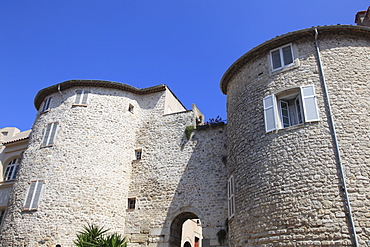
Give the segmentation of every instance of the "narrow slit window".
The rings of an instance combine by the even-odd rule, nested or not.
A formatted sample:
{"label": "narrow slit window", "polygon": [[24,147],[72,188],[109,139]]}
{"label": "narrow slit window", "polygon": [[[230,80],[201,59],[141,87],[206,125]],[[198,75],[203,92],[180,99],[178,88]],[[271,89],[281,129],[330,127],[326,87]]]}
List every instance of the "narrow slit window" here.
{"label": "narrow slit window", "polygon": [[142,158],[142,149],[138,149],[136,150],[135,151],[135,156],[136,160],[141,160]]}
{"label": "narrow slit window", "polygon": [[132,113],[134,112],[134,106],[131,104],[129,104],[128,111]]}
{"label": "narrow slit window", "polygon": [[136,198],[128,198],[128,209],[135,209],[136,203]]}

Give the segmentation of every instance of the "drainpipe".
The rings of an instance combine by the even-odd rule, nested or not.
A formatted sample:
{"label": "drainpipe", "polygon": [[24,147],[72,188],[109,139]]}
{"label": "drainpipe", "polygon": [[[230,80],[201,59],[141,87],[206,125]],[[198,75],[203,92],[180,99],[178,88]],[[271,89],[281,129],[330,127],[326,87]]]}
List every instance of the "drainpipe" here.
{"label": "drainpipe", "polygon": [[316,27],[315,29],[315,45],[318,61],[318,66],[320,73],[320,77],[324,90],[328,107],[330,124],[332,129],[335,146],[341,177],[342,182],[342,186],[345,196],[347,209],[347,213],[346,214],[349,218],[352,232],[352,236],[354,240],[354,247],[358,247],[357,237],[351,209],[346,183],[345,177],[344,173],[341,159],[341,155],[337,138],[337,135],[332,114],[331,106],[326,84],[320,53],[320,52],[317,39],[318,35],[318,31]]}

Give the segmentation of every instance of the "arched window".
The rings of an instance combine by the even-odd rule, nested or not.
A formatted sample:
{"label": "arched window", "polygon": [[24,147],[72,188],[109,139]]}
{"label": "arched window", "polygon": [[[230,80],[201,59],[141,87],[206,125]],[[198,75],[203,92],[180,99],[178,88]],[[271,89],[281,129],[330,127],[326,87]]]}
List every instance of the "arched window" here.
{"label": "arched window", "polygon": [[191,245],[188,241],[184,243],[184,247],[191,247]]}
{"label": "arched window", "polygon": [[16,174],[18,169],[18,160],[17,158],[12,160],[7,164],[6,169],[4,175],[4,181],[11,180],[15,179],[16,178]]}

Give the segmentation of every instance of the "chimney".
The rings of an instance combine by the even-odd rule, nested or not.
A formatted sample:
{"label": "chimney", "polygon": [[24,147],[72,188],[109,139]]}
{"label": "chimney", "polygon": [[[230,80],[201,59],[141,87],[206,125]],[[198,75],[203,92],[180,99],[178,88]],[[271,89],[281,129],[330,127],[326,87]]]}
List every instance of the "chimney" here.
{"label": "chimney", "polygon": [[370,5],[367,10],[368,11],[361,11],[357,12],[356,16],[355,17],[355,23],[360,26],[369,26],[370,28]]}

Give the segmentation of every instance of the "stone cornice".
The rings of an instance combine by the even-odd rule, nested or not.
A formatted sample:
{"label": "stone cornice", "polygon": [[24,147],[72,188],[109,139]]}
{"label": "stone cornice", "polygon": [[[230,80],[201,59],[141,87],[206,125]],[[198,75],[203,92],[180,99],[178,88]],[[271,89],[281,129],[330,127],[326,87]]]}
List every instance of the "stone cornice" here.
{"label": "stone cornice", "polygon": [[319,35],[319,40],[321,36],[336,35],[344,35],[370,38],[370,27],[347,25],[334,25],[332,26],[321,26],[309,28],[291,32],[278,36],[263,43],[255,47],[246,53],[231,65],[228,69],[224,74],[220,82],[220,86],[221,90],[224,94],[227,94],[227,87],[229,82],[233,77],[246,63],[255,58],[266,55],[268,51],[288,43],[294,42],[298,40],[307,39],[314,41],[315,35],[315,28],[317,28]]}
{"label": "stone cornice", "polygon": [[61,91],[74,87],[82,86],[89,87],[93,87],[110,88],[130,92],[141,95],[163,91],[165,91],[167,87],[163,84],[151,87],[141,89],[125,84],[116,82],[99,80],[69,80],[43,89],[38,92],[34,100],[34,104],[36,109],[38,110],[42,103],[45,98],[49,95],[56,92]]}

